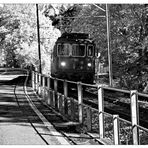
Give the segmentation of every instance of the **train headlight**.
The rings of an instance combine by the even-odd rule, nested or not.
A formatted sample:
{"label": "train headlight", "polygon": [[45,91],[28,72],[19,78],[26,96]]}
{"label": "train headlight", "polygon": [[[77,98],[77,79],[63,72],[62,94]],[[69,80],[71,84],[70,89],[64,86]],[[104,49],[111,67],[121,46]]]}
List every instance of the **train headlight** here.
{"label": "train headlight", "polygon": [[66,62],[62,61],[64,62],[61,62],[61,66],[64,67],[66,66]]}
{"label": "train headlight", "polygon": [[90,63],[88,63],[87,66],[90,67],[93,65]]}

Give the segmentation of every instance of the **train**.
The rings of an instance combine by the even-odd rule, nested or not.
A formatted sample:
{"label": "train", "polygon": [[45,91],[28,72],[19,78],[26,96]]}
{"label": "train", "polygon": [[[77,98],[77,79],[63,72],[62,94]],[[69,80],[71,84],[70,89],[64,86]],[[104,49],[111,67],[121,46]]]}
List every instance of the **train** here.
{"label": "train", "polygon": [[55,44],[51,58],[51,76],[62,79],[64,79],[77,82],[78,81],[82,81],[80,82],[91,84],[94,82],[95,68],[95,45],[94,41],[90,39],[89,34],[83,33],[63,33],[57,40]]}

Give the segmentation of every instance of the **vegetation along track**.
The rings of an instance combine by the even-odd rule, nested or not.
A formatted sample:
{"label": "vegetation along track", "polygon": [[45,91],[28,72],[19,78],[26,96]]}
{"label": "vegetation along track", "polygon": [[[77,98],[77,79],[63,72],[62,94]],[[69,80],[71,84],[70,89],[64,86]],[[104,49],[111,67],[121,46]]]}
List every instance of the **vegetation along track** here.
{"label": "vegetation along track", "polygon": [[[105,112],[112,114],[119,114],[120,117],[129,121],[131,121],[131,117],[130,102],[130,96],[129,94],[117,93],[109,90],[105,90],[104,95],[104,108]],[[94,89],[90,91],[90,88],[86,88],[83,92],[83,103],[92,107],[93,108],[98,109],[98,98],[97,91],[98,90]],[[148,119],[147,115],[148,113],[148,109],[144,106],[147,104],[148,106],[148,104],[145,100],[147,99],[143,97],[139,97],[140,104],[139,107],[139,115],[140,119],[139,121],[141,126],[145,126],[143,127],[148,128]],[[70,90],[69,97],[73,97],[73,98],[77,99],[77,91],[75,88],[74,90]]]}

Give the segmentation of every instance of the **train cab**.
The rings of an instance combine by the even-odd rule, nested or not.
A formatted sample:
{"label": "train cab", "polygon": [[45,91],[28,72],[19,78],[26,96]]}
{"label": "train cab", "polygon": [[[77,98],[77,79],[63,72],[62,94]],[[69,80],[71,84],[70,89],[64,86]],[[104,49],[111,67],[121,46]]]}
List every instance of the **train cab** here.
{"label": "train cab", "polygon": [[88,39],[88,35],[84,34],[69,34],[59,38],[56,43],[53,52],[51,70],[51,75],[55,77],[60,78],[67,79],[73,81],[81,81],[87,83],[92,83],[93,81],[95,70],[95,45],[92,41]]}

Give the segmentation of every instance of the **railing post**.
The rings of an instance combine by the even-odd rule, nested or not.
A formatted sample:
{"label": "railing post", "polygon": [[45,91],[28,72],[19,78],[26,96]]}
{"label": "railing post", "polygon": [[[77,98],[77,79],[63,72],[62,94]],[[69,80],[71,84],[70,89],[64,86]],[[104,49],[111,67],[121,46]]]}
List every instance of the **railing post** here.
{"label": "railing post", "polygon": [[38,74],[39,73],[35,72],[35,91],[38,92]]}
{"label": "railing post", "polygon": [[68,99],[67,101],[68,93],[68,86],[67,81],[64,80],[64,98],[65,96],[64,103],[64,107],[65,105],[64,112],[66,114],[68,114]]}
{"label": "railing post", "polygon": [[74,99],[72,98],[70,98],[70,115],[72,122],[75,118],[74,119],[75,116],[75,110]]}
{"label": "railing post", "polygon": [[47,77],[47,86],[49,90],[50,88],[50,77]]}
{"label": "railing post", "polygon": [[57,108],[60,112],[60,107],[61,103],[60,105],[61,101],[60,103],[61,99],[60,101],[61,95],[60,93],[57,93]]}
{"label": "railing post", "polygon": [[34,91],[35,89],[35,73],[36,72],[32,71],[32,87]]}
{"label": "railing post", "polygon": [[61,114],[62,112],[62,94],[60,94],[59,97],[59,108],[58,108]]}
{"label": "railing post", "polygon": [[65,113],[65,96],[63,94],[61,98],[62,102],[62,111],[61,111],[64,115]]}
{"label": "railing post", "polygon": [[119,125],[119,115],[113,115],[113,121],[114,135],[114,143],[115,145],[119,145],[120,144],[119,133],[119,128],[120,130]]}
{"label": "railing post", "polygon": [[57,79],[55,77],[54,82],[54,90],[56,94],[57,92]]}
{"label": "railing post", "polygon": [[35,90],[37,93],[38,89],[38,77],[37,68],[35,68],[35,72],[33,73],[35,73],[35,77],[34,81],[35,85]]}
{"label": "railing post", "polygon": [[135,126],[139,124],[139,112],[138,101],[138,97],[137,90],[132,90],[130,95],[131,99],[131,115],[132,127],[133,139],[133,143],[134,145],[138,145],[139,143],[139,131],[137,126]]}
{"label": "railing post", "polygon": [[58,86],[58,82],[56,78],[54,78],[54,86],[55,98],[55,108],[57,108],[57,98]]}
{"label": "railing post", "polygon": [[91,131],[92,127],[92,112],[90,108],[91,107],[87,107],[86,114],[87,114],[86,119],[87,117],[86,121],[87,119],[87,130],[90,131]]}
{"label": "railing post", "polygon": [[38,76],[39,74],[39,80],[38,84],[39,82],[38,86],[39,88],[38,93],[40,96],[41,92],[41,74],[39,72]]}
{"label": "railing post", "polygon": [[51,106],[53,107],[53,91],[51,90],[49,90],[50,94],[50,101],[49,101]]}
{"label": "railing post", "polygon": [[52,98],[53,96],[52,101],[54,109],[56,107],[55,102],[56,102],[55,99],[55,91],[52,91]]}
{"label": "railing post", "polygon": [[103,89],[100,84],[99,86],[98,84],[98,106],[99,120],[99,132],[100,138],[104,138],[104,113],[103,115],[104,109],[104,102]]}
{"label": "railing post", "polygon": [[47,104],[51,105],[51,99],[50,90],[49,89],[47,90],[48,94]]}
{"label": "railing post", "polygon": [[43,99],[45,99],[45,76],[43,74],[42,79],[43,91]]}
{"label": "railing post", "polygon": [[80,124],[83,123],[83,107],[82,104],[83,106],[83,101],[82,90],[82,86],[80,82],[77,83],[78,91],[78,108],[79,122]]}
{"label": "railing post", "polygon": [[44,88],[45,86],[45,76],[43,74],[42,78],[42,82]]}
{"label": "railing post", "polygon": [[51,103],[50,90],[50,77],[47,77],[47,89],[48,87],[47,91],[48,89],[48,94],[47,103],[50,104]]}
{"label": "railing post", "polygon": [[64,80],[64,96],[67,97],[68,95],[67,83],[68,82]]}
{"label": "railing post", "polygon": [[36,72],[34,72],[34,91],[36,91]]}

